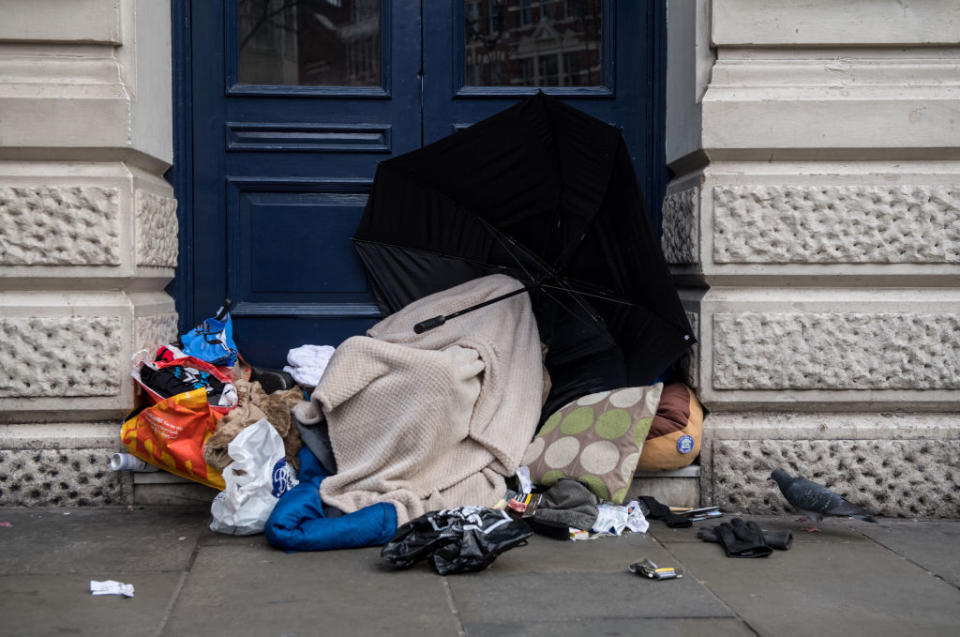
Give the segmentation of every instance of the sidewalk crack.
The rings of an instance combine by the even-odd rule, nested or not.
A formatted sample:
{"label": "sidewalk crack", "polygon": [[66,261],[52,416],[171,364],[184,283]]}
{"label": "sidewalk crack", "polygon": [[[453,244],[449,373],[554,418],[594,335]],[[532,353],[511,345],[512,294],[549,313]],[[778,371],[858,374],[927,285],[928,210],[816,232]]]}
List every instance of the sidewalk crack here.
{"label": "sidewalk crack", "polygon": [[460,618],[459,612],[454,601],[453,594],[446,577],[441,577],[442,583],[446,596],[447,601],[457,627],[459,637],[466,637],[466,633]]}

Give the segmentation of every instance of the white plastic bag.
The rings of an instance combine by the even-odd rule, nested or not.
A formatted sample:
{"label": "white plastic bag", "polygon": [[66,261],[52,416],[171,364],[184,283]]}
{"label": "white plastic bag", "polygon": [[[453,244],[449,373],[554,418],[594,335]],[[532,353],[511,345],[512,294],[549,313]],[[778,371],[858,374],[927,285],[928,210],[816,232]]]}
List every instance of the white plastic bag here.
{"label": "white plastic bag", "polygon": [[249,535],[262,532],[268,518],[281,495],[298,483],[293,471],[286,463],[283,440],[267,419],[263,418],[240,432],[228,445],[228,452],[233,461],[222,471],[225,484],[225,490],[217,495],[211,505],[212,521],[210,527],[213,531],[235,535]]}

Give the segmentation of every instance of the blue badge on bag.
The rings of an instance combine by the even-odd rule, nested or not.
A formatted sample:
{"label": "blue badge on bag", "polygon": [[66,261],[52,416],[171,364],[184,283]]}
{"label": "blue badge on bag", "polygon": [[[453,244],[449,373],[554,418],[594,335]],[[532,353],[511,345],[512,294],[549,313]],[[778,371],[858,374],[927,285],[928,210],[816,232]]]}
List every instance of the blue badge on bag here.
{"label": "blue badge on bag", "polygon": [[284,493],[292,488],[295,484],[293,474],[285,458],[280,458],[275,464],[272,471],[272,495],[279,499]]}
{"label": "blue badge on bag", "polygon": [[679,453],[683,454],[687,454],[691,452],[695,446],[695,442],[693,437],[687,434],[683,434],[677,441],[676,447]]}

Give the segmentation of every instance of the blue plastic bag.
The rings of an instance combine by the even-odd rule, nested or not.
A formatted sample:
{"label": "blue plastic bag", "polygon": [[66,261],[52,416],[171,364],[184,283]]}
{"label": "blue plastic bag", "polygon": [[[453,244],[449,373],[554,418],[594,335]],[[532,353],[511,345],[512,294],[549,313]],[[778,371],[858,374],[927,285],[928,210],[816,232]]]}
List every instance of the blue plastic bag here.
{"label": "blue plastic bag", "polygon": [[237,359],[238,351],[233,338],[233,332],[230,314],[226,313],[222,320],[218,318],[209,318],[186,334],[181,336],[184,353],[217,366],[233,366]]}

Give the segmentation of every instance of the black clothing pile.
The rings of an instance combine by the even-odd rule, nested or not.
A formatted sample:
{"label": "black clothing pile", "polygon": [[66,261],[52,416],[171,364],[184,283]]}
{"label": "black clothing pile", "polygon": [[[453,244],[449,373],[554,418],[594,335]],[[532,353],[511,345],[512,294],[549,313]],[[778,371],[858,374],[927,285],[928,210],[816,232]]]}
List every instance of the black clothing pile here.
{"label": "black clothing pile", "polygon": [[513,518],[503,511],[484,507],[459,507],[425,514],[399,527],[394,537],[381,551],[381,561],[384,565],[397,569],[405,569],[428,558],[435,571],[441,575],[478,571],[487,567],[502,553],[514,547],[524,545],[533,532],[525,522]]}
{"label": "black clothing pile", "polygon": [[208,402],[214,405],[218,404],[224,389],[224,383],[209,372],[181,365],[174,365],[155,369],[149,365],[144,365],[140,370],[140,378],[144,384],[163,398],[167,398],[182,393],[201,388],[206,389]]}

